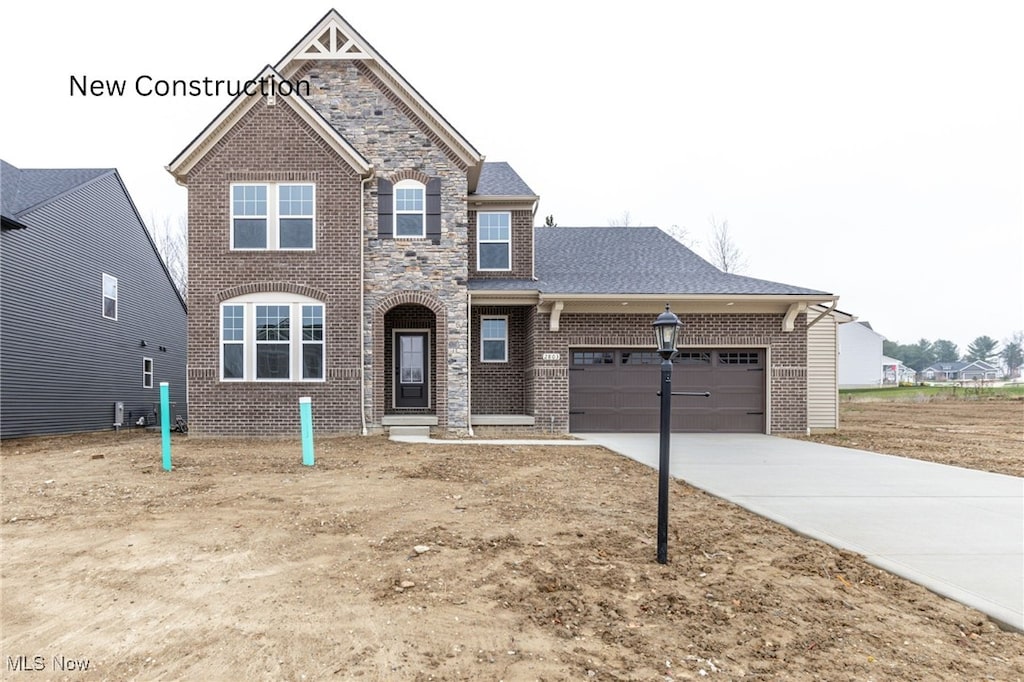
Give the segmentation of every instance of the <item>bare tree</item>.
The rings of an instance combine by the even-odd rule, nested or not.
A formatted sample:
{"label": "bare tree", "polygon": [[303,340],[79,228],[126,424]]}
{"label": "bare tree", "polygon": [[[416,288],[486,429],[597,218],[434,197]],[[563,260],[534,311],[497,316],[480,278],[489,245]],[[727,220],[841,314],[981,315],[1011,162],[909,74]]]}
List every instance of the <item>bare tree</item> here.
{"label": "bare tree", "polygon": [[690,234],[687,228],[674,224],[668,228],[664,228],[664,231],[689,249],[693,250],[698,246],[698,242]]}
{"label": "bare tree", "polygon": [[185,300],[188,298],[188,244],[187,221],[185,216],[178,215],[177,226],[173,226],[170,217],[165,217],[159,222],[153,217],[151,221],[154,240],[171,276],[172,280]]}
{"label": "bare tree", "polygon": [[712,215],[709,220],[711,227],[711,233],[708,246],[709,254],[709,261],[724,272],[733,274],[741,272],[746,269],[747,265],[746,259],[739,247],[735,244],[729,231],[728,221],[724,220],[719,224]]}
{"label": "bare tree", "polygon": [[630,211],[624,210],[620,216],[608,220],[608,225],[612,227],[630,227],[638,225],[638,222],[633,220]]}

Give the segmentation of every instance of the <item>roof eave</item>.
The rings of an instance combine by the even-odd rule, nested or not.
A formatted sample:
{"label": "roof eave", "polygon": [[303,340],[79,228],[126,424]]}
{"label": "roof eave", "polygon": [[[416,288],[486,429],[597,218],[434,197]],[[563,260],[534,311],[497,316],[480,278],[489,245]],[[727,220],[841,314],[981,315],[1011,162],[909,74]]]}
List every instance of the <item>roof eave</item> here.
{"label": "roof eave", "polygon": [[[236,96],[170,164],[164,168],[175,177],[179,184],[185,185],[188,173],[203,158],[262,97],[258,92],[248,96],[243,92]],[[373,166],[314,110],[298,93],[296,88],[286,95],[278,93],[277,98],[289,106],[344,160],[364,178],[373,172]],[[280,73],[268,64],[253,81],[261,82],[267,79],[285,79]]]}

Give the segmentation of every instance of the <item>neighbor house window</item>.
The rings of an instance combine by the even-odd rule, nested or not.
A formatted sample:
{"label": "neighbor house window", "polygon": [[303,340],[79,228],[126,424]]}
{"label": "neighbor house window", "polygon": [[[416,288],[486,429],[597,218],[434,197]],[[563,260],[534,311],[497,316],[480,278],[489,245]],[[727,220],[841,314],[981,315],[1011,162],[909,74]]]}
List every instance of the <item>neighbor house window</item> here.
{"label": "neighbor house window", "polygon": [[507,317],[481,317],[481,362],[508,362],[508,324]]}
{"label": "neighbor house window", "polygon": [[394,184],[394,237],[399,238],[422,238],[426,236],[425,229],[425,185],[413,180],[404,180]]}
{"label": "neighbor house window", "polygon": [[254,294],[233,299],[221,305],[221,379],[227,381],[320,381],[324,379],[324,305],[305,297],[283,294]]}
{"label": "neighbor house window", "polygon": [[143,357],[143,388],[153,388],[153,362],[152,358]]}
{"label": "neighbor house window", "polygon": [[102,316],[106,319],[117,320],[118,306],[118,282],[117,278],[104,273],[102,276]]}
{"label": "neighbor house window", "polygon": [[510,213],[504,212],[492,213],[486,212],[477,214],[477,270],[511,270],[511,240]]}
{"label": "neighbor house window", "polygon": [[259,184],[232,184],[231,189],[231,248],[238,250],[309,250],[315,247],[315,193],[313,184],[284,184],[263,183]]}

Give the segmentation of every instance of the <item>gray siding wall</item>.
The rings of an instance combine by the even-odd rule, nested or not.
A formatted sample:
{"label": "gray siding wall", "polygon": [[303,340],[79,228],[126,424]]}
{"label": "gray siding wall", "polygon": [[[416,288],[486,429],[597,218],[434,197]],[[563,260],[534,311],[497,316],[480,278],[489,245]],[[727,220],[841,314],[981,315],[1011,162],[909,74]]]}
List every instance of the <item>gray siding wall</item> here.
{"label": "gray siding wall", "polygon": [[[152,419],[161,381],[169,382],[173,411],[186,416],[186,312],[117,175],[109,173],[22,217],[28,229],[3,231],[0,258],[2,318],[0,336],[0,438],[112,429],[115,401],[125,402],[125,425],[145,414]],[[117,321],[102,317],[102,273],[117,277],[119,292]],[[153,358],[153,388],[143,388],[143,357]]]}

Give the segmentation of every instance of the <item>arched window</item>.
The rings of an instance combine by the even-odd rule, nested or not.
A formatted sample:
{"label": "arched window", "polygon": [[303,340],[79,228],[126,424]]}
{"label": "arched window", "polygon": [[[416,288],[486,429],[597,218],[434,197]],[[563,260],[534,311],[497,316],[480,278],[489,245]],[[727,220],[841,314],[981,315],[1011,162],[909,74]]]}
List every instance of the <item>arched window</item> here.
{"label": "arched window", "polygon": [[425,202],[425,186],[416,180],[402,180],[394,185],[394,237],[399,238],[422,238],[426,237]]}
{"label": "arched window", "polygon": [[314,299],[296,294],[282,293],[246,294],[221,303],[220,348],[221,379],[225,381],[324,381],[325,375],[324,304]]}

